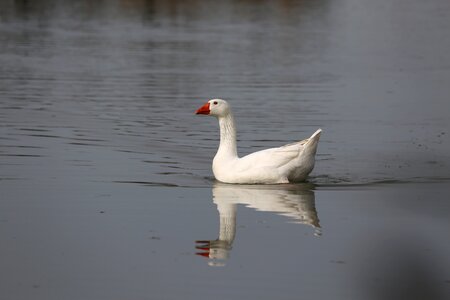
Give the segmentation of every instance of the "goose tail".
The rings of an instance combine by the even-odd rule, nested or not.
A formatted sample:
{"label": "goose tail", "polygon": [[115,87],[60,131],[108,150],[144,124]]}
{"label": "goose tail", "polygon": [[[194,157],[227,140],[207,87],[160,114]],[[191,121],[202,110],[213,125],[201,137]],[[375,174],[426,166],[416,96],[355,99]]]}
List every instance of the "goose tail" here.
{"label": "goose tail", "polygon": [[308,139],[309,140],[305,143],[303,152],[314,156],[316,153],[318,144],[321,134],[322,130],[320,129],[319,129]]}

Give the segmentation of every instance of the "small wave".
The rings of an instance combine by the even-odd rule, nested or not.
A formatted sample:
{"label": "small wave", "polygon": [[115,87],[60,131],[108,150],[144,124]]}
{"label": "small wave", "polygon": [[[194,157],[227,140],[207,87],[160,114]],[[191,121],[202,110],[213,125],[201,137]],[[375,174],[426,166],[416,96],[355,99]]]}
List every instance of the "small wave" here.
{"label": "small wave", "polygon": [[366,186],[389,185],[399,184],[420,183],[430,183],[450,181],[450,177],[422,177],[400,178],[384,178],[362,179],[352,179],[340,177],[336,177],[324,175],[310,177],[308,181],[313,184],[317,187],[362,187]]}
{"label": "small wave", "polygon": [[166,161],[150,160],[144,160],[141,162],[152,164],[179,164],[179,162],[173,161]]}
{"label": "small wave", "polygon": [[31,154],[0,154],[0,156],[11,157],[44,157],[43,155]]}
{"label": "small wave", "polygon": [[31,128],[19,128],[19,130],[24,131],[42,132],[48,132],[51,131],[47,129]]}
{"label": "small wave", "polygon": [[20,145],[0,145],[1,148],[20,148],[39,149],[43,149],[43,147],[36,146]]}
{"label": "small wave", "polygon": [[14,177],[0,177],[0,181],[8,181],[19,180],[23,180],[26,178]]}
{"label": "small wave", "polygon": [[112,182],[116,183],[135,184],[148,186],[152,186],[171,187],[181,187],[181,186],[176,184],[170,183],[159,182],[143,181],[114,181]]}
{"label": "small wave", "polygon": [[70,142],[67,144],[73,145],[88,146],[105,146],[107,145],[97,144],[90,143],[74,142]]}

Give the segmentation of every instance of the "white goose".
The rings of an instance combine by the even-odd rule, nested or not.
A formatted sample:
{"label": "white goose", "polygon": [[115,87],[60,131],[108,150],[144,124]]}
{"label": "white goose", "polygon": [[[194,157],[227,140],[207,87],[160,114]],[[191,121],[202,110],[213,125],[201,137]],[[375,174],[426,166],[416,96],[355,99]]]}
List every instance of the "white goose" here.
{"label": "white goose", "polygon": [[214,158],[212,167],[215,178],[220,181],[226,183],[249,184],[273,184],[304,181],[313,168],[315,163],[315,156],[321,132],[319,128],[310,138],[280,147],[268,149],[252,153],[239,159],[237,154],[236,139],[236,129],[234,120],[230,106],[225,100],[219,99],[211,99],[196,111],[196,114],[200,114],[209,115],[217,117],[220,127],[220,144],[217,153]]}

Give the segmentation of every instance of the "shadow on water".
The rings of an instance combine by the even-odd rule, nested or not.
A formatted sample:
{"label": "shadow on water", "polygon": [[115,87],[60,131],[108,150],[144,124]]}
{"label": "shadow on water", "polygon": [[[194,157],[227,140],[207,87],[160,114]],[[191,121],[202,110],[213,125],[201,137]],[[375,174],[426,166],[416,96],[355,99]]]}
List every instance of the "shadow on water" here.
{"label": "shadow on water", "polygon": [[308,225],[314,228],[314,235],[321,236],[321,228],[315,205],[315,196],[311,185],[307,184],[287,185],[268,185],[264,186],[252,185],[235,185],[215,183],[212,189],[212,198],[217,207],[219,214],[219,235],[217,239],[213,240],[196,240],[196,248],[201,251],[196,254],[210,259],[209,265],[214,266],[223,266],[228,258],[236,235],[236,224],[238,204],[263,212],[271,212],[288,218],[290,223]]}
{"label": "shadow on water", "polygon": [[438,300],[445,299],[445,286],[435,271],[443,268],[432,254],[423,251],[424,246],[429,246],[429,243],[424,236],[403,232],[397,232],[395,233],[386,233],[384,237],[379,236],[375,236],[370,240],[366,240],[367,244],[363,248],[359,263],[356,269],[356,282],[359,284],[358,289],[362,290],[367,299],[380,300],[378,299],[389,300],[403,299],[418,300]]}

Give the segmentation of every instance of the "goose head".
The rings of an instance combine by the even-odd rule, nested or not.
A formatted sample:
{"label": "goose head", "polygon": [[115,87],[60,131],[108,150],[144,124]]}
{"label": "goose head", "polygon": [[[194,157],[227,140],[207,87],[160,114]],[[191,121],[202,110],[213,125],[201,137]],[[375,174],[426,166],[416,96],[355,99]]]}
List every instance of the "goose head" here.
{"label": "goose head", "polygon": [[227,116],[230,112],[230,107],[227,101],[220,99],[211,99],[196,111],[196,115],[197,114],[209,115],[217,117],[222,117]]}

